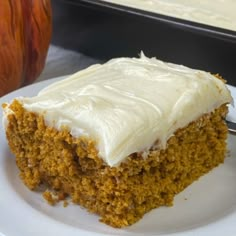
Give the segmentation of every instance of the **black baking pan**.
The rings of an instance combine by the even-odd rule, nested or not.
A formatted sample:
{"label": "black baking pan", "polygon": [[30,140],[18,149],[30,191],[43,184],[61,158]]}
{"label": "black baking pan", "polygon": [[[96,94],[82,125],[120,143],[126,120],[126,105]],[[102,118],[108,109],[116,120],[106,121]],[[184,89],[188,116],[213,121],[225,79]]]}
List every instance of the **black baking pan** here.
{"label": "black baking pan", "polygon": [[105,61],[111,58],[128,56],[131,57],[137,57],[141,50],[149,57],[154,56],[162,60],[188,66],[194,68],[221,74],[229,83],[236,86],[236,32],[205,25],[158,14],[96,0],[52,0],[53,12],[54,17],[53,22],[54,26],[52,43],[70,49],[79,51],[85,54]]}

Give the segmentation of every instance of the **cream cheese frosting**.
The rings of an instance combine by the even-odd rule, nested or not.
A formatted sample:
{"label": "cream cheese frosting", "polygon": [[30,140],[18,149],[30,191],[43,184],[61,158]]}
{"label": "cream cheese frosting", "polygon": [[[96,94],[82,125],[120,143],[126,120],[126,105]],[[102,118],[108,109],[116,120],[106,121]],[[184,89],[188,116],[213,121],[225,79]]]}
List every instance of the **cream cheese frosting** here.
{"label": "cream cheese frosting", "polygon": [[103,1],[131,7],[157,13],[191,21],[231,30],[236,31],[236,0],[174,0],[105,0]]}
{"label": "cream cheese frosting", "polygon": [[37,96],[30,98],[24,97],[18,98],[26,110],[44,115],[46,124],[60,130],[62,126],[67,126],[74,137],[86,136],[90,137],[96,141],[99,156],[110,166],[117,166],[129,155],[136,152],[146,152],[158,139],[158,148],[165,148],[167,141],[177,129],[184,127],[190,122],[211,111],[223,104],[231,102],[232,98],[229,91],[223,82],[207,72],[191,69],[184,66],[163,62],[154,58],[148,58],[142,54],[140,58],[121,58],[113,59],[102,65],[96,64],[61,81],[52,84],[41,91]]}

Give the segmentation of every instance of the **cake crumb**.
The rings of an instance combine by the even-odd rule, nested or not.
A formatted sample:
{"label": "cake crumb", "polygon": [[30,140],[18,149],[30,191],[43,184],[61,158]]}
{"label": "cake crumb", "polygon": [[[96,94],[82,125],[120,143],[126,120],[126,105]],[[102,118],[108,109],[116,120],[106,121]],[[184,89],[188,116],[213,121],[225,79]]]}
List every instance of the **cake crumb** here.
{"label": "cake crumb", "polygon": [[63,205],[63,207],[67,207],[69,204],[67,200],[64,200]]}
{"label": "cake crumb", "polygon": [[42,194],[44,198],[49,204],[53,206],[60,200],[57,195],[54,194],[48,190],[47,190]]}

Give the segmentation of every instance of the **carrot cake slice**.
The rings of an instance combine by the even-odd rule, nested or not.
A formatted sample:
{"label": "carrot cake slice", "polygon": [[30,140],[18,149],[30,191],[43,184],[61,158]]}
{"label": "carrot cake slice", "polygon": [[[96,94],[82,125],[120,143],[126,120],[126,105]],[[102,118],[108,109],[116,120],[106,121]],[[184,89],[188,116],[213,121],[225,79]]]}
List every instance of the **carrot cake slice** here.
{"label": "carrot cake slice", "polygon": [[67,196],[71,197],[72,201],[84,207],[89,211],[98,214],[103,222],[114,227],[122,227],[130,225],[142,218],[145,213],[160,206],[172,206],[174,196],[200,177],[224,161],[226,151],[227,127],[224,120],[227,113],[227,104],[231,102],[231,96],[222,78],[203,71],[191,69],[184,66],[163,62],[154,58],[147,58],[142,54],[140,58],[121,58],[113,59],[102,65],[94,65],[61,81],[54,83],[41,91],[34,97],[19,97],[8,103],[3,104],[5,129],[10,148],[16,157],[16,163],[20,171],[20,177],[28,188],[35,190],[42,184],[46,185],[49,191],[44,192],[44,196],[51,204],[56,199],[63,199]]}

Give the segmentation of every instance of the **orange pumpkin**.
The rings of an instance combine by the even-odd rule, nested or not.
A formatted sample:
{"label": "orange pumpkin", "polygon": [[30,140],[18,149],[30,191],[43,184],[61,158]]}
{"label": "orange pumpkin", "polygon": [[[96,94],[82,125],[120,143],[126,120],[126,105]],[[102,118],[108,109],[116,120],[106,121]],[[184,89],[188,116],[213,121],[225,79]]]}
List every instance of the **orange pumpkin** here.
{"label": "orange pumpkin", "polygon": [[7,93],[24,85],[26,85],[34,81],[40,74],[44,66],[48,49],[50,42],[52,29],[51,5],[50,0],[6,0],[1,1],[0,14],[0,90],[0,97]]}

